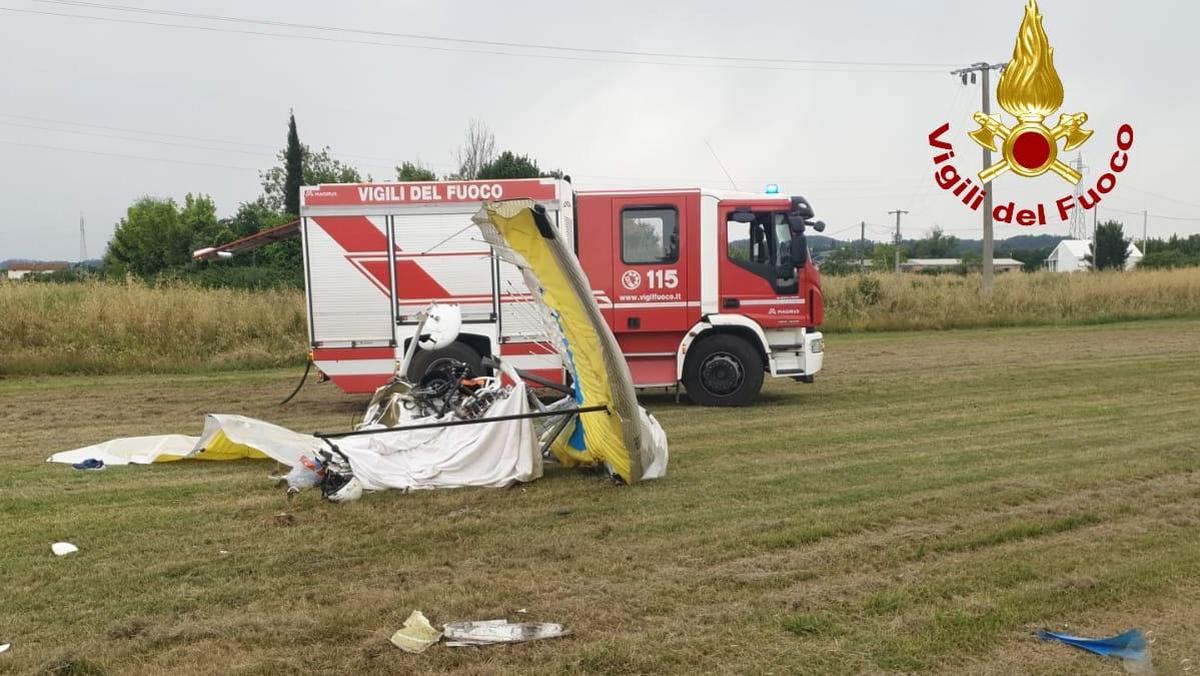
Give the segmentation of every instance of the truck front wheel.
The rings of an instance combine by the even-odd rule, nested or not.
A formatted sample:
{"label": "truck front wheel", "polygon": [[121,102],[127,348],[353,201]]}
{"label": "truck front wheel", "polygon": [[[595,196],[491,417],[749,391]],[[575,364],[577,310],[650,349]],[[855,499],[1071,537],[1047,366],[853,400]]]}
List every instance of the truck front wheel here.
{"label": "truck front wheel", "polygon": [[761,388],[764,375],[763,362],[756,349],[745,340],[737,336],[725,334],[718,334],[702,340],[688,352],[683,375],[683,382],[690,400],[705,406],[743,406],[752,403],[757,397]]}

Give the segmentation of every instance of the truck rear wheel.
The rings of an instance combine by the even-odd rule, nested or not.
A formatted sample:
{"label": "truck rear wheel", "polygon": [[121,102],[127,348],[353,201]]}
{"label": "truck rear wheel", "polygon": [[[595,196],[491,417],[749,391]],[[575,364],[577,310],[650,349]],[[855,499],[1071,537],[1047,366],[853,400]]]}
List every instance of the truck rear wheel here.
{"label": "truck rear wheel", "polygon": [[485,372],[482,363],[482,357],[471,347],[461,342],[455,342],[442,349],[428,351],[418,348],[408,369],[408,377],[411,382],[417,383],[428,371],[442,369],[452,361],[464,362],[469,368],[472,376],[482,376]]}
{"label": "truck rear wheel", "polygon": [[737,336],[725,334],[719,334],[703,339],[689,350],[683,376],[683,382],[690,400],[705,406],[743,406],[752,403],[757,397],[761,388],[764,375],[763,362],[756,349],[745,340]]}

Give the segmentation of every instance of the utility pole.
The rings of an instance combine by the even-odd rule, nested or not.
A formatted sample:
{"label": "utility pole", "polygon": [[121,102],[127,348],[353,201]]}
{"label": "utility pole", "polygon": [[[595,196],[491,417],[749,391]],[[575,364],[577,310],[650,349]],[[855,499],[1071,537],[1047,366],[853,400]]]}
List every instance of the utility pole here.
{"label": "utility pole", "polygon": [[896,227],[894,247],[895,263],[895,272],[900,273],[900,259],[899,255],[900,251],[901,235],[900,225],[901,221],[901,215],[907,214],[910,212],[903,210],[894,210],[887,213],[896,215]]}
{"label": "utility pole", "polygon": [[1144,257],[1147,253],[1148,229],[1148,210],[1143,209],[1143,240],[1142,253]]}
{"label": "utility pole", "polygon": [[87,252],[85,228],[85,222],[83,214],[81,212],[79,223],[79,262],[82,264],[87,258]]}
{"label": "utility pole", "polygon": [[[991,297],[994,276],[993,263],[993,205],[992,184],[989,182],[983,185],[984,194],[983,205],[982,280],[982,292],[985,297]],[[992,63],[980,62],[965,68],[954,70],[951,74],[960,76],[964,86],[968,84],[968,78],[971,83],[976,83],[976,73],[982,74],[982,114],[991,116],[991,97],[990,76],[991,70],[1002,70],[1008,63]],[[983,148],[983,165],[985,169],[992,165],[991,150]]]}
{"label": "utility pole", "polygon": [[862,272],[865,268],[866,237],[865,236],[865,221],[861,221],[860,225],[861,229],[860,238],[860,267],[858,272]]}

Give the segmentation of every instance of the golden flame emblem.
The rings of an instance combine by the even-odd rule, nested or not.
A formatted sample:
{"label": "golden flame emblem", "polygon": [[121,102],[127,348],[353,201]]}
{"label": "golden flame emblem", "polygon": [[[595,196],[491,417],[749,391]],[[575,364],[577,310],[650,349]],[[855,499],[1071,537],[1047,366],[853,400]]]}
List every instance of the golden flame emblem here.
{"label": "golden flame emblem", "polygon": [[1002,159],[980,172],[979,177],[985,184],[1009,169],[1020,176],[1033,177],[1052,171],[1076,185],[1083,178],[1078,172],[1058,159],[1058,141],[1065,138],[1064,151],[1074,150],[1086,142],[1093,132],[1082,128],[1088,118],[1086,113],[1062,114],[1056,127],[1048,128],[1043,121],[1062,106],[1064,95],[1062,82],[1054,66],[1054,53],[1042,23],[1043,17],[1035,0],[1029,0],[1016,41],[1012,59],[1002,72],[997,91],[997,99],[1003,109],[1018,119],[1018,124],[1011,128],[1002,123],[1000,116],[976,112],[973,118],[981,126],[968,135],[985,149],[1002,152]]}

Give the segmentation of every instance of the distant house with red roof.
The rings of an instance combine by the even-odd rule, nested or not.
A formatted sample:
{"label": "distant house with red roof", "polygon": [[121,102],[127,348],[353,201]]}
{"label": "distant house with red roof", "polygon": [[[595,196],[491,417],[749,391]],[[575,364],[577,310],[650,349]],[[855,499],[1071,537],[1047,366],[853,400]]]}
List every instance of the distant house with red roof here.
{"label": "distant house with red roof", "polygon": [[30,263],[9,263],[4,271],[6,279],[15,280],[19,280],[29,275],[44,274],[69,269],[69,264],[65,262],[32,262]]}

